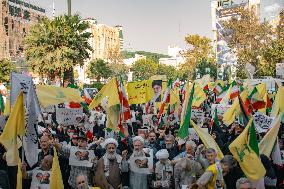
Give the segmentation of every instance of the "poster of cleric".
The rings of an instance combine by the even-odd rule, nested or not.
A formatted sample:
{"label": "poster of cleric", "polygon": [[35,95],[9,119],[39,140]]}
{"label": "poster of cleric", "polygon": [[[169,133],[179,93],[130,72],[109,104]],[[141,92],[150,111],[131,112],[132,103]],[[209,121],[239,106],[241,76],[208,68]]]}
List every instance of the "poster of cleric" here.
{"label": "poster of cleric", "polygon": [[136,156],[133,153],[129,160],[130,166],[130,168],[133,172],[146,174],[150,174],[152,169],[153,169],[153,149],[148,148],[144,148],[142,152],[144,153],[142,155],[142,153]]}
{"label": "poster of cleric", "polygon": [[94,162],[96,161],[96,158],[94,152],[90,150],[84,150],[76,148],[72,148],[71,147],[70,152],[69,164],[73,166],[79,166],[92,167]]}

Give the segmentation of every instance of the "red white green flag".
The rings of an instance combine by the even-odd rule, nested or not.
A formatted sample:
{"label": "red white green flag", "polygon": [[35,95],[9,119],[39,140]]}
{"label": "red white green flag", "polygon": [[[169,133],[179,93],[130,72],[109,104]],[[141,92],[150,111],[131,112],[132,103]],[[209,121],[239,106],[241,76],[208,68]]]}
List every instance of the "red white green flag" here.
{"label": "red white green flag", "polygon": [[170,101],[170,92],[172,84],[172,80],[170,79],[168,82],[167,87],[165,91],[163,96],[163,100],[158,114],[157,117],[159,121],[164,111],[166,104],[168,104]]}

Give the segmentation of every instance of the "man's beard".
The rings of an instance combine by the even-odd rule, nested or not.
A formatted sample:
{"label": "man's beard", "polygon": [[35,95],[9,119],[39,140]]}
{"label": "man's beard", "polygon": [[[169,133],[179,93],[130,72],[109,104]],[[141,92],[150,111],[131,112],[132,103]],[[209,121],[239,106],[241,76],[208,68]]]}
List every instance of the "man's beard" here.
{"label": "man's beard", "polygon": [[112,160],[114,160],[116,157],[115,153],[108,153],[107,151],[106,155],[107,159]]}
{"label": "man's beard", "polygon": [[166,144],[166,149],[171,149],[173,146],[173,144]]}
{"label": "man's beard", "polygon": [[135,150],[134,149],[133,154],[135,157],[144,156],[143,150]]}

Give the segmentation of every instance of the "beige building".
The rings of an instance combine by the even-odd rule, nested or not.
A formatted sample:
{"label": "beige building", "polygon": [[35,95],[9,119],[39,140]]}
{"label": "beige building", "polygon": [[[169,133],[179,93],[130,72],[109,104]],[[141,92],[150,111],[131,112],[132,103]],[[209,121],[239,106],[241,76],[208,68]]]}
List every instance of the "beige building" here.
{"label": "beige building", "polygon": [[38,22],[41,17],[45,15],[45,9],[21,0],[0,0],[0,55],[0,59],[6,58],[10,59],[15,62],[17,66],[22,67],[24,63],[23,52],[24,48],[23,43],[24,38],[29,31],[31,24]]}
{"label": "beige building", "polygon": [[120,52],[120,41],[119,37],[120,29],[117,27],[108,26],[104,24],[97,24],[96,20],[94,19],[86,19],[85,21],[89,22],[90,26],[89,32],[91,32],[92,36],[89,42],[93,49],[93,53],[92,51],[91,54],[90,59],[102,59],[107,60],[110,58],[109,56],[111,52],[116,51]]}
{"label": "beige building", "polygon": [[93,50],[90,54],[90,59],[86,60],[84,66],[80,67],[79,66],[75,68],[75,69],[78,74],[78,81],[82,83],[90,83],[90,79],[87,76],[87,71],[90,60],[91,61],[95,59],[102,59],[108,62],[112,62],[115,57],[119,56],[121,49],[123,41],[120,39],[122,35],[122,27],[120,26],[114,26],[114,27],[103,24],[97,24],[97,23],[96,19],[92,18],[88,18],[88,19],[83,20],[86,21],[90,24],[90,28],[86,31],[92,33],[92,37],[89,39],[89,43],[91,46]]}

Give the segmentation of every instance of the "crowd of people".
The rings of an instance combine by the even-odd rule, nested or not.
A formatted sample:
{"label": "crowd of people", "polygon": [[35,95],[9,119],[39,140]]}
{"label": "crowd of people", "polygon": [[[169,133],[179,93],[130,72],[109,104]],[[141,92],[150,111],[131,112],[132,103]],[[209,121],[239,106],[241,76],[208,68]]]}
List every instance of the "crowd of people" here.
{"label": "crowd of people", "polygon": [[[54,150],[57,151],[64,188],[79,189],[95,188],[110,189],[146,189],[150,188],[169,189],[192,189],[196,188],[219,189],[224,188],[229,189],[272,188],[284,188],[284,168],[273,164],[270,157],[261,154],[260,158],[266,170],[266,174],[261,182],[255,182],[247,178],[236,160],[232,155],[228,147],[242,132],[245,127],[236,120],[232,125],[226,125],[222,123],[222,117],[219,116],[219,127],[212,126],[211,103],[213,102],[212,98],[207,98],[202,107],[206,113],[201,127],[208,130],[224,154],[223,159],[218,159],[216,149],[206,147],[201,140],[191,137],[179,138],[177,134],[180,127],[180,121],[178,115],[174,113],[162,116],[164,120],[162,125],[158,119],[156,110],[151,108],[147,117],[151,120],[145,124],[145,105],[130,105],[133,120],[122,124],[127,133],[123,136],[106,128],[106,112],[101,108],[97,108],[95,116],[91,118],[91,114],[85,110],[83,115],[75,125],[63,125],[57,123],[55,112],[51,113],[51,123],[46,123],[42,121],[38,123],[39,141],[38,163],[31,167],[23,160],[21,170],[22,170],[23,188],[42,189],[49,187]],[[6,149],[1,144],[0,149],[0,188],[15,189],[18,168],[13,166],[6,166]],[[278,134],[280,149],[283,149],[284,136],[283,123]],[[258,141],[262,136],[258,134]],[[76,157],[76,162],[71,158]]]}

